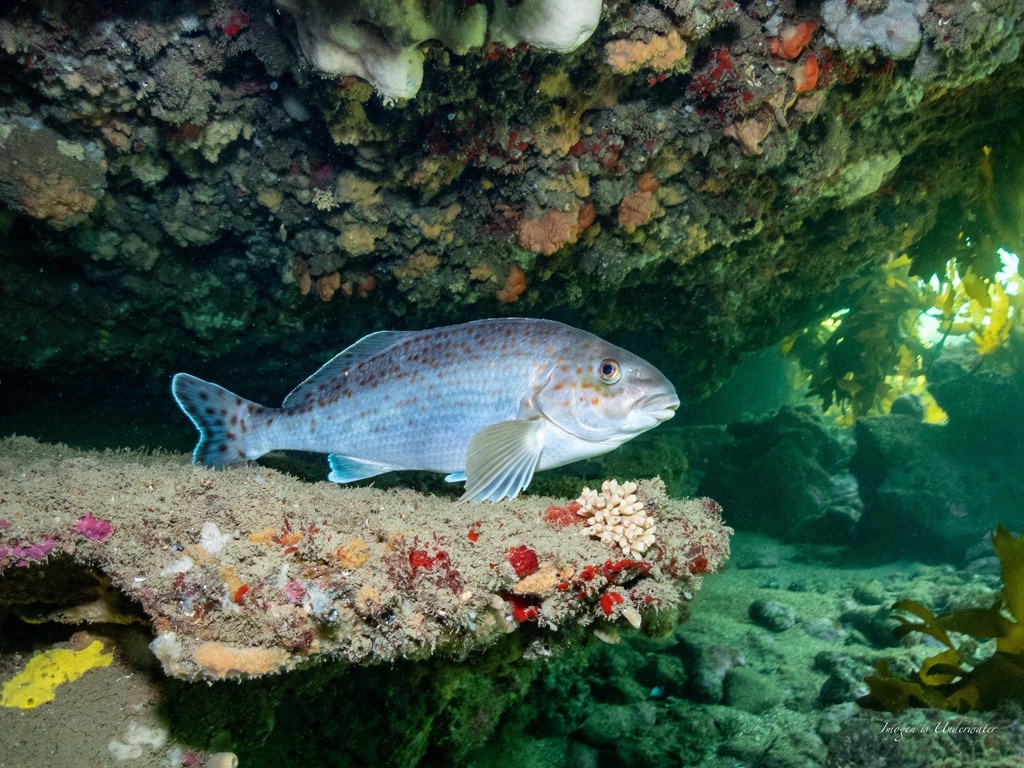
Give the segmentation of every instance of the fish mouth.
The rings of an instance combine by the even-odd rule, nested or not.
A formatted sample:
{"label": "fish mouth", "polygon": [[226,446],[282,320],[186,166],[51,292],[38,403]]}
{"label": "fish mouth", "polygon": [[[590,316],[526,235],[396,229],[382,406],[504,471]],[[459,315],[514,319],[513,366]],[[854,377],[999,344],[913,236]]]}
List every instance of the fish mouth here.
{"label": "fish mouth", "polygon": [[674,393],[657,393],[646,397],[637,402],[637,409],[645,415],[653,418],[660,422],[671,418],[680,404],[678,396]]}

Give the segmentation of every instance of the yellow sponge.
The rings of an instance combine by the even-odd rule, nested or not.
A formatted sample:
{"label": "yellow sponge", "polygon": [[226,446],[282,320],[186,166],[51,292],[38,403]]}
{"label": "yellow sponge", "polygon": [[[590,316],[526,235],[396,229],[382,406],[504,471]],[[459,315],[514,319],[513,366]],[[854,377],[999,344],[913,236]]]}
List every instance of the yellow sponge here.
{"label": "yellow sponge", "polygon": [[99,641],[94,641],[83,650],[56,649],[35,654],[21,672],[5,684],[0,695],[0,706],[24,709],[31,709],[54,699],[56,688],[64,683],[74,681],[91,668],[109,666],[113,658],[113,653],[104,653],[104,645]]}

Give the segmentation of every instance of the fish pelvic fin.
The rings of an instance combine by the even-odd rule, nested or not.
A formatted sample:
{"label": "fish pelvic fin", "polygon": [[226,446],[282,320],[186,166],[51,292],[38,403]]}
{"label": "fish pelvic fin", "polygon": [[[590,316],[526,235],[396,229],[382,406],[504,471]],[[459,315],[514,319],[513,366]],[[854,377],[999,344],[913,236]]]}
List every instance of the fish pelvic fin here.
{"label": "fish pelvic fin", "polygon": [[199,440],[193,452],[192,459],[194,464],[217,468],[259,457],[267,451],[253,446],[253,417],[269,410],[239,396],[220,386],[185,373],[178,373],[172,378],[171,391],[178,405],[199,431]]}
{"label": "fish pelvic fin", "polygon": [[531,481],[544,447],[542,437],[543,421],[536,419],[505,421],[487,426],[472,436],[467,447],[465,476],[466,480],[465,492],[458,502],[499,501],[505,498],[515,498]]}

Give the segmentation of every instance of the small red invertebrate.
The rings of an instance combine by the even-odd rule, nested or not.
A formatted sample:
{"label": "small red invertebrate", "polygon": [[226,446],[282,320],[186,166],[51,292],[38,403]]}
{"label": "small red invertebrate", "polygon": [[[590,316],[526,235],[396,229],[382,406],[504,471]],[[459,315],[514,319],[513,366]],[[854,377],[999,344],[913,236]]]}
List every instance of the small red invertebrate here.
{"label": "small red invertebrate", "polygon": [[302,540],[302,533],[298,531],[293,530],[289,520],[285,517],[281,532],[271,537],[272,541],[286,548],[284,554],[289,554],[297,549],[294,545],[296,545]]}
{"label": "small red invertebrate", "polygon": [[479,534],[475,529],[470,529],[467,534],[467,536],[470,541],[475,543],[479,538]]}
{"label": "small red invertebrate", "polygon": [[524,596],[512,594],[504,594],[503,599],[511,605],[513,618],[520,623],[536,619],[540,612],[540,606],[535,602],[535,598],[529,598]]}
{"label": "small red invertebrate", "polygon": [[425,551],[417,549],[411,549],[409,556],[409,562],[411,570],[415,574],[417,569],[429,570],[434,565],[437,560]]}
{"label": "small red invertebrate", "polygon": [[601,596],[600,601],[601,608],[606,615],[610,616],[612,613],[615,605],[624,603],[625,601],[624,597],[620,594],[616,592],[610,592]]}
{"label": "small red invertebrate", "polygon": [[[720,520],[722,511],[721,505],[716,501],[710,498],[705,498],[701,500],[701,505],[704,512],[713,519]],[[794,194],[799,193],[799,189],[797,189]]]}
{"label": "small red invertebrate", "polygon": [[699,73],[695,74],[687,90],[701,99],[707,99],[721,89],[736,72],[727,49],[723,48],[716,48],[711,54],[708,61]]}
{"label": "small red invertebrate", "polygon": [[250,586],[246,584],[242,584],[235,592],[232,597],[233,602],[237,604],[242,604],[246,595],[250,590]]}
{"label": "small red invertebrate", "polygon": [[644,560],[630,559],[624,559],[614,562],[610,560],[606,561],[602,568],[603,575],[611,581],[612,576],[627,570],[634,570],[641,575],[648,575],[651,569],[651,563]]}
{"label": "small red invertebrate", "polygon": [[539,566],[539,561],[536,552],[524,545],[509,548],[509,553],[506,559],[512,567],[518,578],[522,579],[538,570]]}
{"label": "small red invertebrate", "polygon": [[234,12],[228,18],[223,28],[224,33],[230,37],[235,37],[248,25],[249,21],[247,14],[240,12]]}
{"label": "small red invertebrate", "polygon": [[[550,506],[544,511],[543,516],[547,522],[557,527],[567,527],[571,525],[584,523],[584,519],[578,513],[582,506],[574,501],[562,506]],[[593,215],[593,211],[591,206],[591,215]]]}
{"label": "small red invertebrate", "polygon": [[707,557],[700,555],[693,558],[687,565],[688,571],[693,575],[701,574],[706,572],[709,564]]}

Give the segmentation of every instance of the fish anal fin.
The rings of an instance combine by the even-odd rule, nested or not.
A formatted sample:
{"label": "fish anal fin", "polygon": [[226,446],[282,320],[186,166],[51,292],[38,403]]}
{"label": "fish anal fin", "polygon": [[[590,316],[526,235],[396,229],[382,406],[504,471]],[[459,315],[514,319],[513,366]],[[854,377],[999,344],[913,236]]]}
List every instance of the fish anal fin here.
{"label": "fish anal fin", "polygon": [[482,429],[472,436],[468,445],[466,457],[466,488],[460,501],[498,501],[505,498],[513,498],[530,484],[544,447],[542,436],[544,421],[537,419],[498,422]]}
{"label": "fish anal fin", "polygon": [[331,471],[328,476],[329,481],[339,483],[348,483],[376,476],[393,470],[393,467],[379,463],[336,454],[329,454],[328,461]]}

